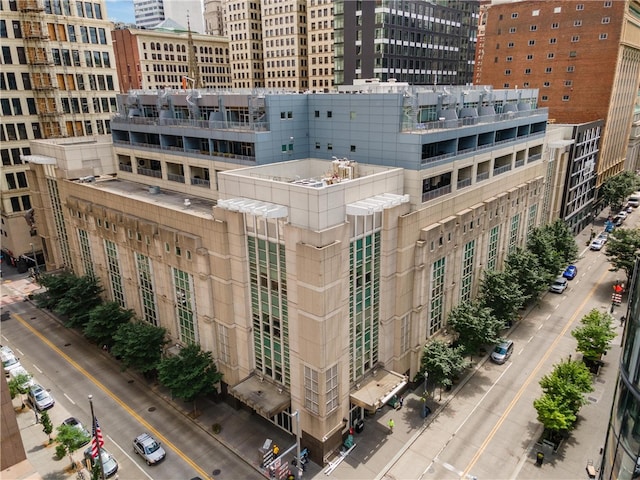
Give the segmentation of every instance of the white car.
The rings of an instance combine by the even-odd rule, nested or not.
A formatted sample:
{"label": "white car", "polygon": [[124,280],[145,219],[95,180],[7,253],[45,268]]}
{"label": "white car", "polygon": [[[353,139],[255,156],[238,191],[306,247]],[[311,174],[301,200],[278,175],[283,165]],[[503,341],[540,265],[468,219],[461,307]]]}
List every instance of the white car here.
{"label": "white car", "polygon": [[38,411],[42,411],[52,407],[55,405],[55,401],[52,395],[41,386],[42,385],[34,384],[30,389],[27,395],[32,406],[38,410]]}
{"label": "white car", "polygon": [[600,251],[606,242],[607,240],[603,238],[596,238],[591,242],[590,246],[590,250],[599,251]]}
{"label": "white car", "polygon": [[5,374],[5,376],[9,377],[11,370],[22,366],[21,365],[19,359],[15,355],[11,354],[3,354],[1,355],[3,367]]}
{"label": "white car", "polygon": [[17,367],[10,370],[9,374],[10,380],[18,377],[23,374],[28,380],[22,384],[21,387],[24,390],[28,390],[28,388],[34,385],[34,381],[32,377],[26,370],[22,365]]}
{"label": "white car", "polygon": [[555,293],[563,293],[566,289],[568,285],[568,282],[566,278],[562,277],[558,277],[552,284],[549,289],[550,292]]}
{"label": "white car", "polygon": [[138,454],[141,455],[148,465],[156,464],[165,458],[166,454],[165,450],[161,446],[153,437],[146,433],[143,433],[133,440],[134,451]]}

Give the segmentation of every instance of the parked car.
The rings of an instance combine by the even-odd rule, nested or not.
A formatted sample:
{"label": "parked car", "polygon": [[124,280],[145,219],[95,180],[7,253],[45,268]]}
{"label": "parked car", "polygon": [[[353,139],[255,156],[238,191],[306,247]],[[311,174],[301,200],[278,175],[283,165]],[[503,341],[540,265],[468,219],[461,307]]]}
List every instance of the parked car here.
{"label": "parked car", "polygon": [[143,433],[133,440],[134,451],[144,459],[148,465],[156,464],[165,458],[166,454],[165,450],[161,446],[153,437],[146,433]]}
{"label": "parked car", "polygon": [[606,240],[601,238],[597,238],[592,241],[590,245],[590,249],[596,251],[600,251],[606,242]]}
{"label": "parked car", "polygon": [[608,240],[609,234],[606,232],[601,232],[596,238],[604,240],[604,242],[605,244]]}
{"label": "parked car", "polygon": [[3,354],[1,355],[3,367],[6,377],[10,376],[10,371],[21,366],[19,358],[12,354]]}
{"label": "parked car", "polygon": [[55,405],[55,401],[52,395],[48,392],[40,385],[34,384],[29,390],[27,395],[31,405],[39,411],[42,411],[50,408]]}
{"label": "parked car", "polygon": [[79,445],[80,447],[88,444],[91,440],[91,435],[88,431],[77,418],[73,417],[69,417],[62,422],[62,424],[70,426],[75,428],[79,430],[83,435],[83,441]]}
{"label": "parked car", "polygon": [[629,214],[633,212],[633,208],[630,204],[626,206],[624,210],[627,214]]}
{"label": "parked car", "polygon": [[506,362],[513,352],[514,348],[514,342],[511,340],[507,340],[496,345],[493,351],[490,356],[491,360],[498,364],[502,364]]}
{"label": "parked car", "polygon": [[616,227],[621,227],[624,222],[626,218],[626,214],[625,213],[623,217],[622,214],[623,213],[620,213],[614,217],[613,221]]}
{"label": "parked car", "polygon": [[20,376],[20,375],[24,375],[27,379],[24,383],[21,384],[21,388],[25,390],[29,390],[29,387],[33,386],[35,383],[31,375],[21,365],[17,367],[10,370],[9,375],[10,379],[14,379]]}
{"label": "parked car", "polygon": [[4,356],[5,355],[15,355],[13,351],[10,347],[6,346],[0,345],[0,355]]}
{"label": "parked car", "polygon": [[[100,449],[101,453],[102,467],[103,468],[105,477],[109,477],[113,475],[117,472],[118,468],[118,464],[113,455],[103,448]],[[92,452],[92,448],[90,447],[84,451],[85,464],[90,472],[93,471],[93,467],[97,460],[97,456],[93,458]]]}
{"label": "parked car", "polygon": [[575,265],[569,265],[565,270],[563,274],[563,277],[569,280],[573,280],[576,277],[578,269]]}
{"label": "parked car", "polygon": [[568,282],[566,278],[562,277],[558,277],[551,285],[549,289],[550,292],[557,293],[563,293],[566,289],[568,285]]}

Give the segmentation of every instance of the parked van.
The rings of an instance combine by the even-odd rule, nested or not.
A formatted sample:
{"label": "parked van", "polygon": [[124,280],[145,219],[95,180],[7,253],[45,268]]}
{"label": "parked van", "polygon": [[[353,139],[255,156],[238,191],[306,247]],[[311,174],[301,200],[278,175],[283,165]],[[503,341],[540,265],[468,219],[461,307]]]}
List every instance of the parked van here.
{"label": "parked van", "polygon": [[633,207],[636,208],[640,206],[640,192],[635,192],[630,196],[628,200],[628,204]]}
{"label": "parked van", "polygon": [[496,346],[491,354],[491,358],[495,363],[502,364],[506,362],[513,352],[514,348],[514,342],[511,340],[507,340],[502,342]]}

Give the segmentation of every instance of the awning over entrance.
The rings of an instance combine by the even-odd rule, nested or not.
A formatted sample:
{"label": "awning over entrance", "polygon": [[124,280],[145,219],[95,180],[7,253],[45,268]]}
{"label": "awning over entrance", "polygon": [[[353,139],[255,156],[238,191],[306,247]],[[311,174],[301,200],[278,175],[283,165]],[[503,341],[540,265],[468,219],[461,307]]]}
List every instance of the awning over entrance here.
{"label": "awning over entrance", "polygon": [[228,391],[231,395],[245,404],[251,407],[264,417],[270,418],[287,409],[290,405],[290,396],[289,392],[278,385],[273,384],[255,375],[251,375]]}
{"label": "awning over entrance", "polygon": [[368,377],[361,382],[358,389],[350,394],[350,402],[366,409],[375,411],[386,403],[395,395],[407,384],[407,377],[398,373],[381,369],[377,369],[372,376]]}

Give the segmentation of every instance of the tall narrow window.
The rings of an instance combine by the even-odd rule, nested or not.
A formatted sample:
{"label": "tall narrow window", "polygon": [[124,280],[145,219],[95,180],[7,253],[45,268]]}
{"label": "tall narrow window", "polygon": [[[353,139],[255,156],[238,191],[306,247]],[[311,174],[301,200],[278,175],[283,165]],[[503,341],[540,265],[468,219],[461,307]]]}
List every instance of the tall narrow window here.
{"label": "tall narrow window", "polygon": [[126,308],[126,304],[120,269],[120,262],[118,256],[118,250],[117,246],[114,242],[105,239],[104,241],[109,279],[113,301],[117,302],[121,307]]}
{"label": "tall narrow window", "polygon": [[492,228],[489,234],[488,250],[487,255],[487,269],[492,270],[496,270],[497,266],[498,250],[499,245],[500,225],[496,225],[496,226]]}
{"label": "tall narrow window", "polygon": [[176,314],[178,322],[178,329],[180,341],[185,344],[198,343],[198,336],[197,325],[195,319],[195,300],[193,294],[194,290],[193,279],[192,275],[186,272],[173,267],[172,269],[175,294],[176,308]]}
{"label": "tall narrow window", "polygon": [[339,404],[339,400],[338,396],[339,392],[338,385],[339,387],[338,374],[338,365],[336,364],[329,368],[326,372],[326,409],[324,413],[327,414],[338,408]]}
{"label": "tall narrow window", "polygon": [[304,370],[304,376],[305,408],[315,414],[319,414],[319,401],[318,372],[310,367],[305,365]]}
{"label": "tall narrow window", "polygon": [[471,300],[472,287],[473,283],[474,262],[475,258],[475,239],[465,244],[464,248],[461,277],[460,300],[462,302]]}
{"label": "tall narrow window", "polygon": [[135,254],[136,267],[138,275],[138,287],[140,296],[142,311],[142,320],[154,325],[158,326],[158,311],[156,295],[154,289],[152,263],[149,257],[137,252]]}
{"label": "tall narrow window", "polygon": [[511,218],[511,224],[510,228],[509,237],[508,253],[513,252],[517,246],[519,228],[520,220],[520,214],[518,213]]}
{"label": "tall narrow window", "polygon": [[90,245],[89,238],[88,234],[86,230],[78,229],[78,235],[80,250],[80,254],[81,260],[84,270],[85,275],[92,277],[95,277],[94,266],[93,268],[94,263],[92,258]]}
{"label": "tall narrow window", "polygon": [[430,294],[429,317],[428,336],[431,337],[442,328],[444,312],[444,290],[445,274],[446,258],[444,256],[432,264]]}

